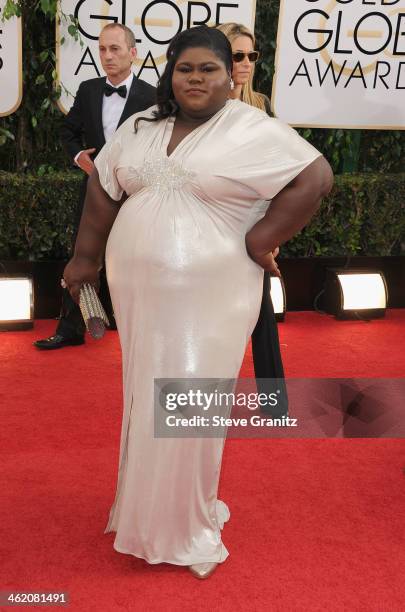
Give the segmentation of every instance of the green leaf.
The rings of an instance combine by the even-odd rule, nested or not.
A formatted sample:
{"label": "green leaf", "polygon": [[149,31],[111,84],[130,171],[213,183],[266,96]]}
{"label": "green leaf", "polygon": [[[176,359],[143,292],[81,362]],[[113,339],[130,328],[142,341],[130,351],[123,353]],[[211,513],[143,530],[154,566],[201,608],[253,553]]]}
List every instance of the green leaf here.
{"label": "green leaf", "polygon": [[13,0],[7,0],[7,1],[3,10],[3,16],[5,20],[8,20],[15,16],[20,17],[22,12],[21,9],[20,5],[17,3],[13,2]]}
{"label": "green leaf", "polygon": [[6,129],[0,127],[0,133],[4,139],[4,143],[7,139],[14,140],[15,140],[15,137],[13,133]]}
{"label": "green leaf", "polygon": [[35,81],[35,84],[38,85],[39,85],[45,82],[45,76],[43,74],[39,74],[41,75],[38,75]]}
{"label": "green leaf", "polygon": [[51,5],[50,0],[40,0],[40,4],[42,11],[46,14],[50,13],[51,11]]}

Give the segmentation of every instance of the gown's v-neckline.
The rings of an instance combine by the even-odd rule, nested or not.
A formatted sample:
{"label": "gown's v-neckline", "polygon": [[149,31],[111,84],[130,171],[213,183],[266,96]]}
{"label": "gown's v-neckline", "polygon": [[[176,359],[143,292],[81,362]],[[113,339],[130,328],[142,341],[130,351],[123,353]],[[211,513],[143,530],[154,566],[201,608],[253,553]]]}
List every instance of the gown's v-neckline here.
{"label": "gown's v-neckline", "polygon": [[167,159],[171,159],[181,146],[193,135],[198,132],[204,127],[208,125],[212,120],[216,118],[225,111],[229,104],[233,100],[227,100],[224,106],[211,117],[206,121],[200,125],[189,132],[177,145],[168,155],[167,151],[173,132],[176,116],[169,116],[166,120],[164,131],[165,137],[164,136],[163,149],[164,155]]}

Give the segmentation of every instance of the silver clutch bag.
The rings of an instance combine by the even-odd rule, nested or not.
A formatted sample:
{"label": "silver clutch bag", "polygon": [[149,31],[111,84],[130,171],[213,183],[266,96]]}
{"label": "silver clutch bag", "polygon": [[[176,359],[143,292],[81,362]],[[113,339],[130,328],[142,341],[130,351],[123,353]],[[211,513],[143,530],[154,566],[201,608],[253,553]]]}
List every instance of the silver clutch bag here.
{"label": "silver clutch bag", "polygon": [[94,339],[99,339],[103,337],[105,332],[105,327],[110,325],[109,320],[98,297],[97,293],[93,286],[87,283],[82,285],[80,292],[79,305],[87,330]]}

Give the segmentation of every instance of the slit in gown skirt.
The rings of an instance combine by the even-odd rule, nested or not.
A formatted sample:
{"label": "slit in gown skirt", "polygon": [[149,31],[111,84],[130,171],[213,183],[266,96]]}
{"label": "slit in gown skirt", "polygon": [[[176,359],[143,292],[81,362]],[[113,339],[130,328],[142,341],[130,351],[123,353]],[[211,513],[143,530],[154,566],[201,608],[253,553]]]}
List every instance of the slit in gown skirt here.
{"label": "slit in gown skirt", "polygon": [[[217,497],[225,437],[190,438],[160,438],[154,436],[154,378],[237,378],[248,341],[258,318],[262,295],[263,271],[246,253],[245,234],[265,213],[271,198],[319,154],[289,127],[238,101],[232,100],[209,120],[182,140],[170,157],[166,153],[174,122],[173,117],[153,123],[140,122],[137,135],[133,129],[134,116],[125,121],[95,160],[102,186],[113,199],[119,200],[124,190],[128,195],[118,214],[109,236],[106,251],[107,276],[122,349],[124,402],[116,494],[105,532],[115,532],[114,549],[139,557],[152,564],[165,562],[185,566],[207,562],[224,562],[229,553],[221,539],[221,530],[230,516],[228,505]],[[258,158],[247,150],[238,151],[236,142],[254,142],[259,149],[267,128],[267,139],[277,142],[269,154],[263,149],[267,176],[250,167]],[[292,142],[298,152],[279,160],[282,149],[288,150]],[[278,160],[273,173],[267,166],[275,156]]]}

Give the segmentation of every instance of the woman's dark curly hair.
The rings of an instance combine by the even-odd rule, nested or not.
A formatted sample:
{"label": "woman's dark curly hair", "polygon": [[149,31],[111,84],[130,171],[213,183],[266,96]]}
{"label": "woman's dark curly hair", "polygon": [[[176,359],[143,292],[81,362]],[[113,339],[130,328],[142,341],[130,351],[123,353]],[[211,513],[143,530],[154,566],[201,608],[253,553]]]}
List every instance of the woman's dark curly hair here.
{"label": "woman's dark curly hair", "polygon": [[158,109],[152,112],[154,118],[142,117],[138,117],[135,121],[135,133],[138,131],[138,122],[142,120],[149,121],[157,121],[161,119],[176,115],[178,111],[178,106],[172,88],[172,77],[175,65],[180,55],[185,49],[199,47],[209,49],[215,53],[224,63],[229,74],[231,77],[233,64],[232,55],[232,49],[230,43],[225,35],[217,29],[203,25],[179,32],[171,41],[166,53],[167,61],[164,71],[158,82],[156,96]]}

